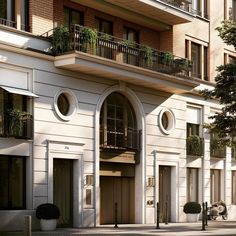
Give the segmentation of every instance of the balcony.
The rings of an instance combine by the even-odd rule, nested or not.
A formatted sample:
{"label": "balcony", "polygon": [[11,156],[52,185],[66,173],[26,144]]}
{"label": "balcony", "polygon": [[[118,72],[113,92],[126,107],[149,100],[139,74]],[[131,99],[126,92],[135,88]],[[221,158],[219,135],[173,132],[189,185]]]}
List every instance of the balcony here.
{"label": "balcony", "polygon": [[21,139],[32,139],[33,135],[33,119],[32,115],[25,112],[21,112],[17,110],[12,110],[7,112],[3,115],[3,119],[2,120],[0,116],[0,136],[9,138],[10,137]]}
{"label": "balcony", "polygon": [[189,12],[190,6],[191,1],[185,0],[148,0],[129,0],[131,1],[123,0],[106,0],[98,1],[76,0],[72,0],[72,1],[92,8],[99,9],[99,10],[117,17],[122,18],[126,20],[134,23],[139,22],[139,24],[144,26],[158,30],[165,30],[170,29],[170,26],[183,23],[191,22],[193,19],[193,13]]}
{"label": "balcony", "polygon": [[226,156],[226,146],[223,146],[219,145],[218,139],[211,139],[210,142],[210,153],[211,157],[221,158],[225,158]]}
{"label": "balcony", "polygon": [[196,135],[193,135],[189,136],[186,140],[186,148],[187,156],[200,157],[204,155],[204,139],[199,137],[199,136]]}
{"label": "balcony", "polygon": [[118,80],[123,80],[132,83],[138,84],[155,89],[176,93],[186,92],[200,85],[189,76],[192,67],[191,63],[188,59],[175,56],[169,52],[162,52],[144,45],[137,44],[131,41],[125,40],[99,32],[94,31],[91,29],[77,25],[75,25],[74,30],[68,34],[68,37],[57,35],[60,39],[64,37],[64,43],[62,39],[52,45],[56,57],[54,63],[56,67],[66,69],[78,71]]}
{"label": "balcony", "polygon": [[[8,27],[15,28],[17,27],[17,23],[14,21],[9,20],[1,18],[0,19],[0,25],[3,25]],[[28,32],[30,31],[30,27],[27,25],[21,24],[20,30],[21,29],[22,31],[26,31]]]}
{"label": "balcony", "polygon": [[100,148],[105,149],[127,150],[140,150],[141,131],[139,130],[130,129],[124,130],[120,132],[114,130],[110,130],[101,127],[100,132]]}

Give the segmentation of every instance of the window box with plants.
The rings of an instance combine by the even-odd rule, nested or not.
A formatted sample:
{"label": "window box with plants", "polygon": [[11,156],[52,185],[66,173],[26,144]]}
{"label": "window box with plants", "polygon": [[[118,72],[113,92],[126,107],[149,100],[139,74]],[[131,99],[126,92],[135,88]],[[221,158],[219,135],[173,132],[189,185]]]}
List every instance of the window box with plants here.
{"label": "window box with plants", "polygon": [[190,222],[197,222],[199,217],[199,215],[201,211],[201,205],[199,203],[195,202],[187,202],[184,206],[183,212],[187,214],[187,221]]}
{"label": "window box with plants", "polygon": [[203,156],[204,144],[203,138],[201,138],[197,135],[189,135],[191,136],[187,137],[186,143],[187,155],[192,156]]}
{"label": "window box with plants", "polygon": [[59,208],[54,204],[50,203],[45,203],[40,205],[39,205],[36,210],[36,216],[39,220],[40,218],[40,224],[41,230],[46,231],[56,230],[57,220],[58,218],[59,220],[60,214]]}

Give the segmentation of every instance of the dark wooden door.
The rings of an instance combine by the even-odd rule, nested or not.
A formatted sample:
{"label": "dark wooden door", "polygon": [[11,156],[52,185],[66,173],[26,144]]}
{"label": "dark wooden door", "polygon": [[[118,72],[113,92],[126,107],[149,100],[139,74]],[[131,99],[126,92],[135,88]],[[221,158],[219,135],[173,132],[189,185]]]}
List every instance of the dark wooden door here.
{"label": "dark wooden door", "polygon": [[159,197],[160,215],[160,222],[166,222],[166,219],[168,219],[168,223],[170,221],[171,211],[171,171],[171,167],[167,166],[160,166],[159,169]]}
{"label": "dark wooden door", "polygon": [[101,224],[115,224],[115,203],[117,203],[117,209],[118,223],[127,224],[134,223],[134,177],[119,177],[105,176],[101,176],[100,181],[101,201],[100,210],[101,214],[100,219]]}
{"label": "dark wooden door", "polygon": [[72,227],[73,225],[73,160],[59,159],[54,159],[53,164],[53,188],[54,204],[55,204],[59,207],[61,215],[58,221],[58,226],[61,227]]}

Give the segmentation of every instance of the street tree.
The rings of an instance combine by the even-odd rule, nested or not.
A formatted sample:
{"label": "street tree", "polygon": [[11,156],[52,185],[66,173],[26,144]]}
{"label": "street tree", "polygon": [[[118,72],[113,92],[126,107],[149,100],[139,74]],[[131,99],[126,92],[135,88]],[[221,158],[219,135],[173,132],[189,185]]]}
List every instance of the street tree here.
{"label": "street tree", "polygon": [[[214,121],[206,126],[210,132],[217,135],[219,145],[226,145],[236,147],[236,64],[226,64],[218,67],[217,70],[218,73],[215,79],[216,84],[213,90],[204,90],[200,92],[207,99],[217,99],[222,106],[221,112],[217,113],[209,118],[211,118]],[[223,21],[220,27],[215,28],[219,33],[219,35],[223,40],[226,44],[231,45],[236,49],[236,23],[232,21]]]}

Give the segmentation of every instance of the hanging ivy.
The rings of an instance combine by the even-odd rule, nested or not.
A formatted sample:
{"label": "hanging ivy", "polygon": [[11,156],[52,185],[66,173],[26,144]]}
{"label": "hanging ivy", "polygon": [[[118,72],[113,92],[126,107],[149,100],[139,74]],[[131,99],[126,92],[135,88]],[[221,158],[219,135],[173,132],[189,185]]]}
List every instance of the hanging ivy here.
{"label": "hanging ivy", "polygon": [[82,28],[83,38],[85,46],[85,48],[86,50],[91,49],[93,54],[97,53],[96,52],[96,48],[97,44],[98,36],[97,30],[89,29],[91,28],[84,28],[86,27]]}

